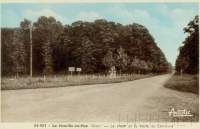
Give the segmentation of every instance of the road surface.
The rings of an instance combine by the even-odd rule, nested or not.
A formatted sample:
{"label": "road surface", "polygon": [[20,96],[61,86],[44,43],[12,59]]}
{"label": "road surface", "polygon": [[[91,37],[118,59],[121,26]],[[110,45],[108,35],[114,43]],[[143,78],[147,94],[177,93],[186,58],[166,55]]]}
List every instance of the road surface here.
{"label": "road surface", "polygon": [[132,81],[119,83],[107,84],[89,85],[69,87],[49,88],[37,89],[15,90],[2,91],[2,121],[5,122],[70,122],[119,122],[152,121],[171,121],[172,119],[168,114],[170,108],[186,109],[192,112],[197,112],[198,108],[198,95],[190,93],[181,92],[173,90],[163,87],[164,83],[172,76],[168,74]]}

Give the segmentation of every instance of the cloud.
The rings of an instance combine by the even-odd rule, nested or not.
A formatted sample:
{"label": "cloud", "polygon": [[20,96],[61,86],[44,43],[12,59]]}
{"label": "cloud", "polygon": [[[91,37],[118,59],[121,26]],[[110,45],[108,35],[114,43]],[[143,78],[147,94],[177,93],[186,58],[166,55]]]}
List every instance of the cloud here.
{"label": "cloud", "polygon": [[[168,8],[170,7],[164,4],[161,5],[159,5],[155,10],[159,12],[162,16],[167,17],[168,17],[168,18],[173,26],[175,27],[182,28],[187,25],[188,22],[193,19],[195,14],[195,10],[192,8],[185,8],[181,7],[173,8],[174,9]],[[197,11],[196,14],[198,13]]]}
{"label": "cloud", "polygon": [[169,15],[170,15],[170,17],[174,22],[174,23],[180,27],[186,26],[189,21],[193,19],[195,14],[194,10],[190,9],[185,10],[187,9],[175,9],[171,11]]}
{"label": "cloud", "polygon": [[125,25],[128,24],[137,23],[147,26],[154,24],[158,24],[160,22],[157,19],[153,18],[149,12],[145,10],[141,9],[128,9],[122,6],[123,7],[115,6],[114,7],[107,10],[106,11],[107,14],[115,16],[113,17],[119,21],[116,21]]}
{"label": "cloud", "polygon": [[81,12],[77,15],[75,19],[78,20],[86,21],[90,21],[90,22],[95,20],[98,19],[104,18],[98,14],[98,13],[90,11],[91,12]]}
{"label": "cloud", "polygon": [[48,9],[36,10],[38,11],[29,9],[23,12],[25,13],[23,14],[24,18],[27,18],[31,20],[35,21],[39,18],[37,17],[43,16],[47,16],[47,17],[51,16],[60,21],[64,23],[70,22],[69,21],[69,20],[57,13],[52,10]]}

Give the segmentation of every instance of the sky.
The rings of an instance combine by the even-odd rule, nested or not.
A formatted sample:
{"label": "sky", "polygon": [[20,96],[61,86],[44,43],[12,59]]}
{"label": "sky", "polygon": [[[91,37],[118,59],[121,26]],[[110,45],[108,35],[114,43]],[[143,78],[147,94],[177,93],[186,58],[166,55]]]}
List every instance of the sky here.
{"label": "sky", "polygon": [[52,16],[61,21],[63,25],[72,23],[78,20],[87,21],[91,22],[97,19],[105,19],[108,21],[113,21],[125,25],[134,23],[138,23],[145,26],[149,30],[150,34],[154,37],[156,43],[161,49],[165,55],[168,61],[174,65],[178,54],[178,49],[181,45],[184,40],[188,35],[183,32],[183,28],[198,14],[198,3],[62,3],[58,4],[52,3],[53,4],[41,3],[43,4],[32,3],[22,4],[24,3],[12,4],[7,4],[3,3],[5,4],[1,4],[1,27],[19,27],[20,22],[25,18],[35,22],[39,16]]}

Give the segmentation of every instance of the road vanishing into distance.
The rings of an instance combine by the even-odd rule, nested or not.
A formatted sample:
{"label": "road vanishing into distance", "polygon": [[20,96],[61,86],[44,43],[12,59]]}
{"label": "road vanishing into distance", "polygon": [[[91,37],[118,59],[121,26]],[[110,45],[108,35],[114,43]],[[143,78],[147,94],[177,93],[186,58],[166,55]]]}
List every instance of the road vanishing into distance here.
{"label": "road vanishing into distance", "polygon": [[185,109],[189,110],[193,113],[198,111],[198,95],[190,93],[176,91],[163,87],[165,83],[171,76],[170,74],[166,74],[138,80],[126,82],[119,83],[105,84],[87,85],[66,87],[50,88],[33,89],[17,90],[12,90],[2,91],[1,95],[2,111],[2,118],[1,118],[3,122],[121,122],[152,121],[157,122],[168,121],[172,121],[172,119],[168,114],[171,108],[181,109]]}

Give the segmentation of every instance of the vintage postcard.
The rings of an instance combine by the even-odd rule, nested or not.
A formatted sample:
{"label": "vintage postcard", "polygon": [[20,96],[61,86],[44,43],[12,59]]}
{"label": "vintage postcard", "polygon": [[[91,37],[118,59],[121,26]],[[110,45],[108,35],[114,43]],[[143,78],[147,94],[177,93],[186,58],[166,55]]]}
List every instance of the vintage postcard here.
{"label": "vintage postcard", "polygon": [[143,128],[194,128],[199,126],[199,5],[198,1],[175,2],[145,1],[140,2],[128,1],[83,1],[63,1],[57,2],[47,1],[40,3],[40,1],[21,1],[20,3],[13,1],[8,2],[4,1],[1,4],[1,124],[0,128],[5,129],[20,128],[33,128],[37,129],[46,128],[56,129],[79,128],[105,129],[112,128],[128,129]]}

